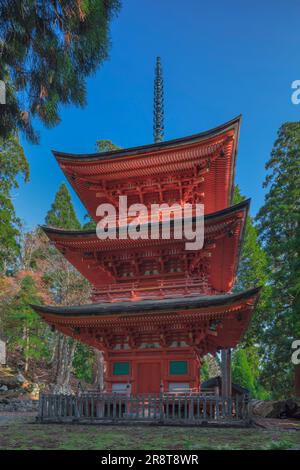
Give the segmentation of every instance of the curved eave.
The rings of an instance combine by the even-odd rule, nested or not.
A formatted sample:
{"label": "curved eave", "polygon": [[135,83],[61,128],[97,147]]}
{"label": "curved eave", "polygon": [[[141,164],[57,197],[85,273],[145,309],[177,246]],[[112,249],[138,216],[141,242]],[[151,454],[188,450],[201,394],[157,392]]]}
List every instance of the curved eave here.
{"label": "curved eave", "polygon": [[[76,237],[81,238],[95,238],[96,234],[95,230],[90,230],[86,231],[80,230],[68,230],[56,228],[48,226],[41,226],[46,235],[51,239],[52,234],[53,235],[63,239],[64,238]],[[249,198],[235,205],[219,211],[205,215],[204,218],[204,223],[216,222],[226,216],[228,216],[240,211],[243,210],[245,211],[245,219],[249,210],[251,199]],[[196,220],[195,216],[192,220]]]}
{"label": "curved eave", "polygon": [[92,304],[63,307],[35,305],[30,305],[38,314],[62,317],[102,316],[111,315],[120,315],[152,313],[154,312],[158,313],[173,310],[183,310],[220,307],[221,306],[227,307],[235,304],[239,302],[253,301],[253,309],[258,300],[261,287],[257,287],[239,293],[233,294],[210,296],[187,297],[183,299],[171,299],[145,300],[133,302],[124,302]]}
{"label": "curved eave", "polygon": [[233,119],[225,123],[210,130],[195,134],[186,137],[174,139],[167,141],[124,149],[120,149],[107,152],[86,154],[78,154],[61,152],[53,149],[52,152],[58,161],[73,162],[77,160],[95,161],[105,161],[121,157],[143,155],[149,153],[158,152],[162,150],[178,148],[185,145],[208,140],[233,129],[235,130],[238,139],[241,120],[241,114]]}

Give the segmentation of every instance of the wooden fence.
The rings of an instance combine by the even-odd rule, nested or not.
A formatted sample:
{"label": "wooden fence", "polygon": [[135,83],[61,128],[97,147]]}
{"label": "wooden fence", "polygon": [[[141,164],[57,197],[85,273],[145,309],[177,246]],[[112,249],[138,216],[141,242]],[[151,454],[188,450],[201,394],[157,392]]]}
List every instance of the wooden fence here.
{"label": "wooden fence", "polygon": [[112,394],[88,393],[80,396],[72,395],[60,395],[40,394],[38,418],[40,422],[126,422],[134,421],[158,423],[163,424],[202,424],[206,423],[243,424],[250,422],[250,404],[247,396],[238,396],[231,398],[227,398],[216,396],[161,394],[162,395],[149,395],[131,396]]}

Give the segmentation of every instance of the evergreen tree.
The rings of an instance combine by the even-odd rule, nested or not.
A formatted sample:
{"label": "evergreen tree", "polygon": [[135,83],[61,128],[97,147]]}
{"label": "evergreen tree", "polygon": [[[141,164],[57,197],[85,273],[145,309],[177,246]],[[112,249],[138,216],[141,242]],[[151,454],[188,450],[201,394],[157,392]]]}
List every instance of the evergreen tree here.
{"label": "evergreen tree", "polygon": [[78,220],[72,203],[70,194],[65,184],[62,183],[56,195],[53,203],[50,210],[48,212],[45,220],[47,225],[57,228],[70,229],[80,229],[81,227],[80,223]]}
{"label": "evergreen tree", "polygon": [[18,128],[25,132],[28,138],[34,141],[39,140],[30,123],[32,118],[39,117],[46,126],[54,126],[60,121],[59,104],[73,104],[83,106],[86,101],[86,78],[107,58],[109,46],[109,24],[114,14],[118,11],[120,4],[118,0],[45,0],[38,2],[30,0],[2,0],[0,4],[0,45],[1,49],[0,78],[6,81],[7,95],[6,106],[1,109],[0,136],[6,138],[14,129]]}
{"label": "evergreen tree", "polygon": [[29,169],[27,160],[23,149],[19,142],[18,136],[14,133],[4,140],[0,138],[0,273],[4,273],[15,260],[20,251],[20,245],[19,240],[21,227],[19,218],[16,215],[12,200],[13,194],[11,192],[19,187],[18,179],[21,175],[25,182],[29,180]]}
{"label": "evergreen tree", "polygon": [[[258,234],[252,218],[249,214],[246,221],[243,245],[239,262],[237,277],[234,289],[237,292],[259,286],[263,287],[258,305],[256,307],[254,315],[243,342],[249,345],[259,341],[261,337],[261,333],[268,318],[268,314],[267,305],[270,294],[270,288],[268,285],[268,264],[266,254],[258,237]],[[234,191],[233,203],[236,204],[245,199],[237,185]]]}
{"label": "evergreen tree", "polygon": [[266,165],[267,175],[264,185],[268,190],[264,204],[257,215],[259,233],[267,254],[270,267],[270,283],[272,294],[269,299],[269,310],[270,316],[264,331],[264,343],[265,347],[264,362],[264,376],[265,384],[272,390],[275,397],[284,397],[293,393],[294,367],[291,361],[291,346],[293,339],[300,339],[300,316],[297,304],[299,297],[299,263],[300,247],[299,240],[300,212],[300,122],[291,122],[281,125],[269,160]]}
{"label": "evergreen tree", "polygon": [[42,298],[38,291],[36,284],[32,276],[26,275],[21,281],[20,288],[8,306],[4,320],[4,330],[6,334],[8,345],[10,350],[19,349],[23,356],[25,361],[24,372],[27,373],[29,369],[29,363],[30,359],[39,359],[42,357],[46,357],[48,352],[46,343],[43,336],[47,327],[40,319],[38,315],[34,312],[30,306],[32,304],[38,304],[42,303]]}
{"label": "evergreen tree", "polygon": [[[40,251],[38,255],[47,260],[44,278],[46,284],[56,304],[65,305],[79,304],[87,302],[90,292],[90,288],[88,283],[58,251],[54,248],[47,246],[43,256]],[[76,357],[75,367],[80,378],[88,378],[89,374],[81,369],[84,359],[88,365],[88,361],[89,349],[81,347],[76,351],[78,344],[76,341],[60,333],[57,333],[52,363],[54,392],[70,392],[70,387],[69,383],[73,365],[74,357]],[[54,201],[46,217],[46,223],[57,228],[68,229],[80,229],[81,227],[76,215],[69,192],[65,184],[61,184]]]}

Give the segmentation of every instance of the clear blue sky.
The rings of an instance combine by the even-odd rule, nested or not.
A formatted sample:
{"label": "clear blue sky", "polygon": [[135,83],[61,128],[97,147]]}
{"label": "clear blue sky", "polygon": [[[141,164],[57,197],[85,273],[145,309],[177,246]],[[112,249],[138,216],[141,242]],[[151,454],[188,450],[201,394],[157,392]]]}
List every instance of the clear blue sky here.
{"label": "clear blue sky", "polygon": [[[278,128],[283,122],[300,120],[300,107],[291,103],[291,82],[300,78],[300,4],[298,0],[253,0],[249,2],[238,0],[216,0],[212,1],[196,0],[123,0],[123,6],[118,18],[112,22],[110,58],[88,82],[88,104],[83,110],[74,107],[62,108],[62,123],[54,129],[41,129],[41,143],[36,146],[23,142],[30,163],[31,181],[14,193],[14,201],[18,215],[24,222],[27,229],[33,228],[35,224],[42,223],[60,184],[65,178],[51,153],[51,149],[69,152],[94,152],[96,139],[109,139],[123,147],[152,143],[152,112],[154,64],[157,54],[162,57],[165,85],[165,140],[180,137],[205,130],[220,124],[242,113],[243,117],[237,163],[236,180],[245,196],[252,198],[251,214],[255,214],[263,202],[264,196],[262,185],[265,174],[264,165],[269,156]],[[72,193],[73,201],[81,219],[84,211],[78,198]]]}

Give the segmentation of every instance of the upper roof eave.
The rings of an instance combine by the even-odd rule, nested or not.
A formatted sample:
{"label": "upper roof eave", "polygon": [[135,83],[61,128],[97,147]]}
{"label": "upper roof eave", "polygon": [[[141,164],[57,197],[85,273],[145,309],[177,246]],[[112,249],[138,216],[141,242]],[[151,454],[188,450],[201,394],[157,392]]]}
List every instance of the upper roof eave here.
{"label": "upper roof eave", "polygon": [[104,161],[120,157],[128,156],[132,156],[173,148],[179,147],[186,144],[191,144],[191,143],[204,141],[207,139],[212,138],[233,128],[236,128],[237,132],[237,137],[238,139],[240,125],[242,116],[240,115],[221,125],[209,130],[181,138],[174,139],[157,143],[123,149],[114,150],[107,152],[84,154],[78,154],[61,152],[53,149],[52,152],[58,161],[72,161],[85,160],[89,161],[96,160]]}
{"label": "upper roof eave", "polygon": [[[204,215],[204,222],[214,221],[227,215],[233,214],[234,212],[238,212],[241,210],[245,210],[247,216],[249,209],[251,200],[250,198],[244,200],[239,203],[229,207],[216,212]],[[68,230],[46,226],[40,226],[47,235],[53,234],[59,235],[62,237],[78,236],[79,237],[93,237],[97,234],[95,230],[84,230],[86,231],[78,230]]]}

